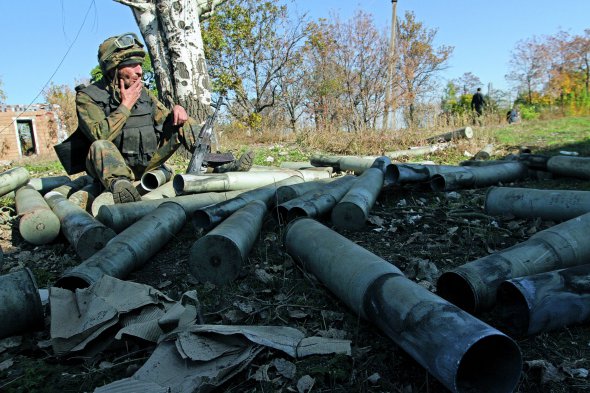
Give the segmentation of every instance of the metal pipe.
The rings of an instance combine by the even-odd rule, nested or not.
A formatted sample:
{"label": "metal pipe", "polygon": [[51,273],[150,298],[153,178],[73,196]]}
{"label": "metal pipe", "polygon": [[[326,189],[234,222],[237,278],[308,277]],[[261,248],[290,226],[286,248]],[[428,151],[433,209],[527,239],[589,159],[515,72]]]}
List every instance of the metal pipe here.
{"label": "metal pipe", "polygon": [[313,274],[353,311],[376,325],[450,390],[454,392],[512,392],[518,382],[522,364],[521,355],[517,344],[504,334],[437,296],[418,284],[404,277],[401,271],[393,265],[312,219],[302,218],[288,224],[284,239],[287,252]]}
{"label": "metal pipe", "polygon": [[243,193],[243,191],[232,191],[224,193],[209,193],[193,194],[161,199],[132,202],[122,204],[106,205],[102,205],[99,209],[96,218],[105,225],[118,233],[154,210],[163,203],[169,201],[177,203],[183,207],[188,217],[191,217],[193,213],[197,210],[210,205],[231,199]]}
{"label": "metal pipe", "polygon": [[43,328],[43,320],[44,314],[36,282],[33,273],[27,268],[4,275],[0,276],[0,315],[2,315],[2,319],[0,323],[0,339],[29,331]]}
{"label": "metal pipe", "polygon": [[348,191],[352,185],[358,178],[352,175],[348,175],[339,178],[327,184],[319,190],[308,192],[297,198],[290,200],[279,205],[273,210],[273,214],[278,223],[286,223],[297,217],[320,217],[329,213]]}
{"label": "metal pipe", "polygon": [[115,232],[98,221],[85,210],[66,198],[60,192],[50,191],[45,195],[45,199],[49,206],[59,219],[62,233],[74,248],[83,261],[101,249],[116,235]]}
{"label": "metal pipe", "polygon": [[525,178],[528,172],[526,165],[519,162],[507,162],[501,164],[488,166],[476,167],[458,167],[463,169],[450,173],[441,173],[432,176],[430,185],[433,191],[448,191],[466,188],[484,187],[500,183],[510,182]]}
{"label": "metal pipe", "polygon": [[142,200],[155,200],[165,198],[169,198],[177,196],[173,186],[173,182],[169,181],[163,185],[149,192],[142,196]]}
{"label": "metal pipe", "polygon": [[364,171],[354,183],[349,190],[336,205],[332,210],[331,219],[334,225],[339,228],[351,230],[360,230],[365,227],[366,220],[383,186],[385,176],[384,171],[387,167],[391,167],[391,163],[388,157],[380,157],[374,161],[372,167]]}
{"label": "metal pipe", "polygon": [[290,185],[283,185],[277,188],[276,193],[276,204],[278,205],[295,198],[299,197],[304,194],[311,191],[315,191],[321,189],[326,184],[335,180],[335,178],[329,178],[331,179],[326,179],[314,181],[298,183]]}
{"label": "metal pipe", "polygon": [[142,186],[145,190],[150,191],[154,190],[168,182],[172,177],[172,171],[167,168],[163,166],[157,168],[143,174],[140,181]]}
{"label": "metal pipe", "polygon": [[49,177],[35,178],[31,178],[27,184],[31,186],[38,191],[43,195],[48,192],[56,188],[66,184],[72,180],[67,176],[51,176]]}
{"label": "metal pipe", "polygon": [[493,153],[494,149],[494,145],[492,144],[487,144],[473,156],[473,160],[478,161],[484,160],[488,160],[491,156]]}
{"label": "metal pipe", "polygon": [[101,183],[95,182],[96,183],[91,183],[85,186],[81,189],[74,192],[68,197],[68,201],[69,200],[84,210],[90,212],[95,199],[99,195],[103,189]]}
{"label": "metal pipe", "polygon": [[105,247],[77,266],[62,275],[57,281],[54,286],[72,290],[87,287],[93,284],[104,274],[124,280],[128,274],[142,266],[146,261],[163,247],[184,225],[187,217],[185,211],[179,204],[172,202],[165,202],[153,211],[145,216],[109,241]]}
{"label": "metal pipe", "polygon": [[503,327],[512,334],[519,335],[532,335],[576,324],[590,322],[590,263],[579,266],[508,280],[501,283],[498,289],[498,314]]}
{"label": "metal pipe", "polygon": [[547,168],[551,173],[567,177],[574,177],[584,179],[590,179],[590,157],[582,157],[560,156],[553,156],[547,160]]}
{"label": "metal pipe", "polygon": [[311,167],[312,167],[312,165],[309,161],[299,162],[289,162],[285,161],[279,164],[280,168],[294,169],[298,170],[303,169],[307,169]]}
{"label": "metal pipe", "polygon": [[228,217],[233,213],[242,208],[250,202],[255,200],[259,200],[265,203],[270,207],[275,205],[276,190],[282,186],[302,183],[304,180],[297,176],[292,176],[276,183],[267,185],[250,191],[245,192],[236,197],[195,211],[192,215],[192,221],[195,228],[207,230],[212,228],[217,225]]}
{"label": "metal pipe", "polygon": [[550,220],[559,222],[571,219],[586,213],[590,212],[590,191],[558,190],[546,190],[523,188],[501,187],[491,187],[486,194],[484,209],[488,214],[497,216],[504,215],[511,215],[521,218],[534,218],[538,217],[544,220]]}
{"label": "metal pipe", "polygon": [[83,175],[71,181],[52,190],[60,193],[67,198],[77,191],[90,184],[94,184],[94,179],[88,175]]}
{"label": "metal pipe", "polygon": [[409,149],[387,152],[384,155],[392,159],[401,157],[410,156],[415,156],[426,155],[441,150],[446,149],[449,145],[440,144],[436,144],[438,145],[424,146],[414,147]]}
{"label": "metal pipe", "polygon": [[17,190],[15,200],[17,213],[20,218],[19,223],[19,231],[24,240],[32,244],[39,245],[50,243],[57,237],[60,231],[60,223],[58,218],[52,211],[41,194],[30,186],[26,185],[21,187]]}
{"label": "metal pipe", "polygon": [[471,313],[475,313],[493,306],[496,300],[496,292],[498,287],[503,281],[513,278],[531,275],[587,263],[590,257],[590,243],[587,238],[590,230],[590,212],[580,216],[539,232],[534,235],[527,240],[511,247],[481,258],[444,273],[439,278],[437,284],[437,291],[441,296]]}
{"label": "metal pipe", "polygon": [[426,141],[428,143],[449,142],[455,139],[469,139],[473,138],[474,133],[471,127],[464,127],[445,133],[427,138]]}
{"label": "metal pipe", "polygon": [[29,181],[29,173],[27,169],[23,167],[15,167],[4,172],[0,174],[0,197],[10,192],[15,190],[24,185]]}
{"label": "metal pipe", "polygon": [[459,166],[441,165],[410,164],[392,164],[392,174],[393,184],[400,185],[412,183],[424,183],[430,181],[435,174],[445,173],[449,173],[462,170]]}
{"label": "metal pipe", "polygon": [[275,183],[292,176],[299,176],[305,181],[309,181],[322,179],[331,177],[329,173],[325,171],[296,170],[287,170],[285,171],[247,172],[230,172],[222,174],[191,175],[187,174],[177,174],[173,180],[173,186],[177,194],[186,193],[213,192],[228,191],[244,189],[252,189]]}
{"label": "metal pipe", "polygon": [[526,165],[531,169],[534,169],[544,171],[548,170],[547,164],[550,157],[545,155],[534,154],[526,153],[520,153],[517,157],[518,160]]}
{"label": "metal pipe", "polygon": [[110,206],[115,204],[113,194],[109,191],[104,191],[95,198],[94,199],[91,206],[91,212],[92,216],[96,217],[98,214],[98,212],[102,206]]}
{"label": "metal pipe", "polygon": [[259,200],[254,200],[235,212],[210,232],[196,241],[191,247],[188,261],[191,273],[200,283],[210,282],[216,285],[222,285],[237,278],[242,265],[246,262],[251,249],[259,235],[264,217],[267,211],[267,204]]}

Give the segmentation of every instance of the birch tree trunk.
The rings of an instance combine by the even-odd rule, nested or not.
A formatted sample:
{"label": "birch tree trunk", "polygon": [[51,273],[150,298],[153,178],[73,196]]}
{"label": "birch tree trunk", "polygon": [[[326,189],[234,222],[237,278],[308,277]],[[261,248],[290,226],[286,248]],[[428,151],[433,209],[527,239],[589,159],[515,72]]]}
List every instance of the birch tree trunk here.
{"label": "birch tree trunk", "polygon": [[209,113],[211,101],[211,90],[200,27],[200,20],[207,18],[213,11],[215,7],[227,0],[113,0],[131,8],[137,24],[146,44],[154,68],[156,83],[160,96],[161,101],[170,109],[177,104],[183,106],[189,115],[200,122],[204,121]]}

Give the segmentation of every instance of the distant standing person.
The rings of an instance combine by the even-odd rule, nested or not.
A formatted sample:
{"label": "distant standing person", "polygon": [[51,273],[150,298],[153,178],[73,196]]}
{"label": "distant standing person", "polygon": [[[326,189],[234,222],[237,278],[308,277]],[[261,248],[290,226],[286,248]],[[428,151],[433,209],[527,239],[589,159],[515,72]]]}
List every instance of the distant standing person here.
{"label": "distant standing person", "polygon": [[478,115],[479,116],[483,115],[483,110],[485,103],[484,97],[482,93],[481,92],[481,88],[477,88],[477,92],[473,95],[471,103],[471,109],[476,111]]}

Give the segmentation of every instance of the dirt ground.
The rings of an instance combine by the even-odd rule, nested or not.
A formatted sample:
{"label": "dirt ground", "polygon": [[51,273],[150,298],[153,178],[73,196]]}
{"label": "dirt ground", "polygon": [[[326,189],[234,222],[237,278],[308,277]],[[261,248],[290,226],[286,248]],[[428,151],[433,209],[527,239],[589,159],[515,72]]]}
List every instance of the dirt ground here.
{"label": "dirt ground", "polygon": [[[246,265],[237,281],[222,287],[198,283],[190,276],[187,260],[190,248],[200,235],[189,224],[155,256],[126,279],[153,286],[176,300],[188,289],[196,289],[203,307],[205,322],[212,324],[290,325],[308,334],[350,339],[353,347],[352,356],[315,356],[298,360],[273,350],[265,350],[243,371],[217,390],[229,392],[296,392],[299,379],[307,375],[314,379],[312,392],[447,392],[446,388],[375,326],[357,317],[310,274],[303,271],[285,252],[281,244],[281,235],[285,229],[268,217]],[[383,191],[371,213],[370,224],[361,232],[339,231],[344,236],[398,267],[410,278],[433,291],[440,273],[525,240],[535,233],[556,224],[539,220],[487,216],[483,209],[486,189],[469,190],[447,193],[436,193],[408,187]],[[45,330],[18,336],[15,346],[0,353],[0,392],[91,392],[96,387],[130,375],[145,362],[154,347],[143,343],[127,341],[93,358],[64,360],[55,358],[49,344],[49,321],[47,317]],[[590,392],[590,377],[572,373],[572,369],[590,369],[590,325],[571,327],[530,337],[514,337],[522,351],[524,363],[523,373],[517,387],[518,392]],[[25,243],[18,233],[14,210],[4,207],[0,224],[0,244],[5,253],[2,274],[27,266],[35,273],[39,287],[47,287],[65,270],[80,263],[72,248],[63,237],[48,245],[36,246]],[[513,186],[554,189],[589,189],[586,181],[562,179],[519,182]],[[257,371],[279,357],[296,364],[296,375],[291,380],[281,376],[270,366],[267,378],[260,378]],[[477,316],[494,327],[496,322],[492,312]]]}

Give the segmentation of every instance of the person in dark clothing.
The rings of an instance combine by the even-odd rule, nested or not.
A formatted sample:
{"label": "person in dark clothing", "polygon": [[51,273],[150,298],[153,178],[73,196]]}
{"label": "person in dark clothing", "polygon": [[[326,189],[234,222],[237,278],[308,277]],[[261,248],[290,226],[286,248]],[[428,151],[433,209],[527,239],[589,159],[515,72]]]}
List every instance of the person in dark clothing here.
{"label": "person in dark clothing", "polygon": [[471,102],[471,109],[476,111],[479,117],[483,114],[483,110],[485,105],[485,102],[483,94],[481,92],[481,88],[477,88],[477,92],[473,95]]}

